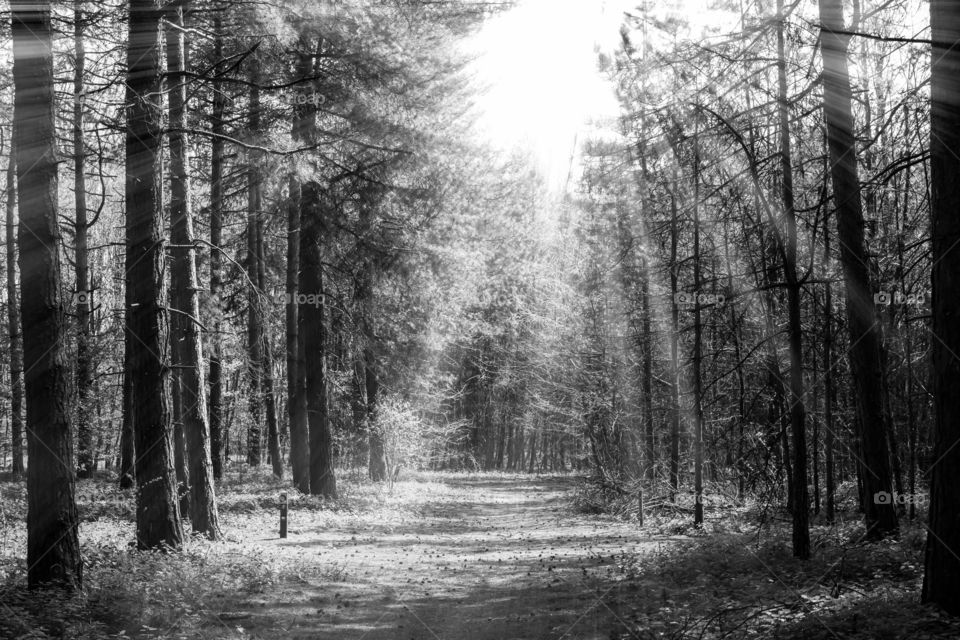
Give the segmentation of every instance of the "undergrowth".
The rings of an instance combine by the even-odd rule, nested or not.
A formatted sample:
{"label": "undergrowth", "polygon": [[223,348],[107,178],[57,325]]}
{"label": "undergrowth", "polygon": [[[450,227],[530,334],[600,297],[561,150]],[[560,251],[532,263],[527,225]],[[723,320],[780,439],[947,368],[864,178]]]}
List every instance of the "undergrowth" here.
{"label": "undergrowth", "polygon": [[[920,513],[916,522],[902,518],[900,537],[879,542],[865,542],[862,518],[858,511],[855,484],[847,483],[838,487],[836,520],[828,524],[821,513],[811,521],[812,558],[803,561],[792,556],[790,516],[783,507],[752,498],[739,499],[721,485],[707,485],[704,492],[704,523],[700,528],[693,525],[694,497],[687,493],[678,494],[675,501],[650,496],[669,496],[669,487],[646,488],[642,532],[654,540],[670,540],[645,554],[626,558],[620,566],[632,613],[628,616],[631,629],[619,638],[681,640],[706,639],[774,638],[792,640],[935,638],[960,638],[960,621],[920,604],[926,531],[921,523],[927,514]],[[581,513],[602,514],[638,522],[638,486],[625,490],[584,479],[578,488],[572,508]]]}
{"label": "undergrowth", "polygon": [[182,550],[175,552],[138,551],[134,547],[135,506],[133,492],[115,489],[115,477],[103,471],[94,479],[77,482],[77,496],[84,578],[83,590],[75,594],[26,590],[26,493],[24,483],[0,483],[0,638],[63,638],[73,640],[92,640],[100,638],[208,638],[210,627],[229,633],[235,631],[220,617],[218,603],[227,594],[234,600],[262,593],[281,582],[337,582],[347,579],[342,568],[334,564],[302,563],[295,553],[286,553],[257,544],[259,540],[277,536],[279,495],[287,493],[292,527],[323,526],[363,526],[367,523],[404,522],[418,517],[420,508],[442,487],[428,474],[418,474],[391,486],[377,486],[363,481],[361,474],[349,470],[341,476],[337,501],[302,495],[268,473],[232,465],[217,489],[224,539],[216,542],[189,535]]}

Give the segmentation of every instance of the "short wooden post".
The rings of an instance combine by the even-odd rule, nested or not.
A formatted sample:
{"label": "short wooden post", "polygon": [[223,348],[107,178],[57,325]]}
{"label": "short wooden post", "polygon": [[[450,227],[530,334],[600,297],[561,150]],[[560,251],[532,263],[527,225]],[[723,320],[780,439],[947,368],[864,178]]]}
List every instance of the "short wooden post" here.
{"label": "short wooden post", "polygon": [[644,520],[644,509],[643,492],[642,488],[638,490],[638,522],[639,526],[643,526]]}
{"label": "short wooden post", "polygon": [[284,493],[280,495],[280,538],[287,538],[287,522],[288,510],[287,495]]}

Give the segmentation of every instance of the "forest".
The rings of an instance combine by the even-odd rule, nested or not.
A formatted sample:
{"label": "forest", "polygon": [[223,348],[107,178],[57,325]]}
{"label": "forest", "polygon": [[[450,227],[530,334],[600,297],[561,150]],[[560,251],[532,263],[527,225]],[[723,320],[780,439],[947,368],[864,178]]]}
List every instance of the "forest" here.
{"label": "forest", "polygon": [[639,640],[960,638],[960,3],[938,0],[11,0],[0,3],[0,157],[3,212],[0,309],[0,640],[35,638],[635,639]]}

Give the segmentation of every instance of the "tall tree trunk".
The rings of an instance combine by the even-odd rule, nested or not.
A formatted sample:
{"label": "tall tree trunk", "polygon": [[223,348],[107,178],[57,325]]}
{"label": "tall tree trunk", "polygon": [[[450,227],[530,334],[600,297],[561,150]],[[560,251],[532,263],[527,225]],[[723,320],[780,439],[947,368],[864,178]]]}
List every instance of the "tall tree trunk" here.
{"label": "tall tree trunk", "polygon": [[300,326],[299,333],[305,358],[303,363],[307,408],[310,450],[310,489],[312,494],[332,498],[337,498],[337,492],[328,408],[328,392],[326,376],[326,331],[324,323],[323,282],[323,271],[321,255],[321,232],[327,211],[327,198],[322,196],[319,185],[309,181],[301,187],[301,277],[299,291],[302,295],[314,296],[315,304],[304,304],[299,308]]}
{"label": "tall tree trunk", "polygon": [[929,533],[927,540],[922,598],[924,602],[935,603],[953,615],[960,615],[960,517],[960,496],[957,491],[960,481],[960,399],[957,392],[960,387],[960,328],[957,323],[960,318],[960,250],[957,243],[960,238],[960,162],[955,153],[960,146],[960,12],[955,3],[944,0],[931,0],[933,55],[931,94],[932,109],[931,130],[932,244],[933,248],[932,301],[933,312],[932,329],[936,339],[932,341],[934,403],[936,444],[933,456]]}
{"label": "tall tree trunk", "polygon": [[670,272],[671,300],[671,325],[670,348],[672,383],[672,414],[670,448],[670,473],[671,501],[675,501],[679,488],[679,475],[680,470],[679,459],[681,415],[681,369],[679,357],[679,309],[676,297],[679,291],[679,268],[678,256],[679,234],[679,214],[676,198],[677,183],[674,179],[673,188],[670,194],[671,208],[671,245]]}
{"label": "tall tree trunk", "polygon": [[132,336],[130,328],[130,290],[127,286],[125,290],[124,331],[124,366],[122,386],[122,398],[120,434],[119,479],[118,486],[122,489],[128,489],[133,487],[135,482],[135,440],[133,392]]}
{"label": "tall tree trunk", "polygon": [[[824,217],[824,276],[825,284],[823,340],[824,394],[825,465],[826,517],[827,522],[833,524],[835,516],[835,436],[833,416],[834,399],[833,370],[833,343],[834,339],[833,322],[832,284],[830,279],[831,249],[831,238],[828,212]],[[823,191],[826,192],[826,184]]]}
{"label": "tall tree trunk", "polygon": [[[308,434],[306,385],[303,343],[300,331],[300,307],[298,303],[299,284],[301,275],[301,209],[304,204],[300,186],[296,174],[290,176],[288,222],[286,291],[286,320],[287,400],[290,440],[290,456],[294,484],[302,493],[309,493],[311,484],[311,458]],[[303,144],[311,141],[315,135],[316,105],[308,103],[293,105],[292,137]],[[311,75],[315,64],[306,50],[306,43],[300,42],[305,49],[299,53],[298,76],[303,79]]]}
{"label": "tall tree trunk", "polygon": [[[283,462],[281,450],[274,388],[273,365],[271,345],[267,336],[264,331],[262,346],[262,368],[261,372],[262,392],[265,404],[267,424],[267,440],[268,452],[274,476],[279,479],[283,477]],[[263,218],[258,216],[257,225],[257,247],[258,289],[266,292],[265,254],[263,225]]]}
{"label": "tall tree trunk", "polygon": [[[258,221],[262,204],[262,191],[259,153],[251,149],[248,153],[247,179],[248,199],[247,222],[247,257],[246,264],[248,296],[247,328],[248,364],[250,394],[249,399],[250,421],[247,437],[247,463],[255,467],[261,463],[262,435],[262,354],[263,338],[261,292],[257,284],[259,280],[258,268],[259,258],[257,238]],[[250,91],[249,127],[252,135],[257,135],[260,129],[260,89],[254,85]],[[258,74],[254,70],[252,80],[256,84]]]}
{"label": "tall tree trunk", "polygon": [[694,449],[694,474],[695,490],[694,523],[697,527],[703,523],[703,498],[704,428],[701,359],[702,361],[702,309],[699,301],[702,282],[700,252],[700,160],[699,119],[696,115],[696,131],[694,135],[693,198],[694,237],[693,248],[694,274],[694,294],[697,299],[694,304],[694,349],[692,363],[693,389]]}
{"label": "tall tree trunk", "polygon": [[360,206],[358,230],[362,254],[362,265],[358,276],[357,297],[359,305],[361,336],[362,343],[360,357],[362,362],[363,378],[365,388],[364,423],[368,438],[368,475],[373,482],[381,482],[387,480],[387,462],[383,436],[376,423],[376,418],[379,388],[375,350],[375,337],[373,329],[374,305],[374,262],[372,256],[372,209],[369,202],[363,202]]}
{"label": "tall tree trunk", "polygon": [[652,387],[653,373],[652,369],[653,353],[653,339],[651,325],[651,314],[649,286],[650,282],[650,263],[647,256],[643,255],[641,259],[641,303],[642,309],[641,328],[641,339],[643,344],[642,363],[642,377],[641,390],[645,429],[645,477],[652,482],[655,478],[656,466],[656,450],[655,423],[653,409],[653,391]]}
{"label": "tall tree trunk", "polygon": [[189,0],[180,0],[168,6],[168,26],[166,31],[167,65],[170,75],[169,97],[171,193],[170,208],[171,223],[173,307],[178,317],[174,323],[173,351],[181,397],[181,419],[185,438],[190,493],[189,512],[193,531],[204,533],[209,539],[217,539],[220,535],[211,459],[203,369],[202,342],[199,326],[198,280],[196,267],[189,167],[189,142],[185,133],[187,104],[186,77],[182,74],[189,64],[184,18],[189,8]]}
{"label": "tall tree trunk", "polygon": [[300,255],[300,185],[292,174],[289,181],[289,191],[286,288],[286,320],[287,404],[290,444],[290,456],[294,486],[305,494],[310,492],[310,454],[307,436],[306,409],[306,397],[301,385],[299,325],[299,306],[297,302],[299,288]]}
{"label": "tall tree trunk", "polygon": [[90,419],[91,392],[94,374],[92,364],[91,331],[92,292],[89,281],[88,256],[88,228],[85,173],[84,174],[83,107],[85,57],[82,0],[74,0],[74,81],[73,126],[75,221],[75,258],[76,280],[77,348],[76,388],[77,392],[77,458],[78,478],[88,478],[96,468],[96,463],[93,428]]}
{"label": "tall tree trunk", "polygon": [[16,267],[17,253],[15,234],[16,230],[16,150],[12,144],[6,175],[6,282],[8,306],[8,324],[11,379],[11,426],[12,476],[15,480],[20,478],[24,472],[23,444],[23,349],[20,319],[19,296],[16,283],[17,273]]}
{"label": "tall tree trunk", "polygon": [[[212,309],[212,334],[210,338],[211,352],[209,362],[209,385],[210,389],[209,408],[210,442],[212,470],[215,479],[221,479],[223,471],[223,428],[224,423],[222,347],[222,308],[221,293],[223,286],[221,246],[224,204],[223,177],[224,149],[224,122],[225,100],[219,72],[214,77],[212,85],[213,101],[211,130],[213,134],[211,145],[210,224],[210,305]],[[214,15],[214,60],[223,60],[223,28],[221,12],[217,10]]]}
{"label": "tall tree trunk", "polygon": [[164,261],[162,223],[162,178],[160,124],[162,119],[160,19],[163,11],[154,0],[129,0],[129,39],[127,63],[126,208],[126,284],[130,292],[129,311],[133,420],[136,437],[137,521],[137,543],[139,548],[180,547],[183,538],[173,466],[172,426],[166,384],[169,368],[165,360]]}
{"label": "tall tree trunk", "polygon": [[58,250],[60,240],[57,205],[57,162],[51,14],[51,2],[12,0],[11,13],[14,61],[13,68],[15,98],[13,147],[17,170],[20,220],[19,239],[24,355],[28,454],[27,493],[27,553],[28,583],[31,588],[51,583],[71,589],[81,588],[82,566],[78,537],[78,521],[75,500],[74,457],[68,405],[69,387],[63,302],[60,295],[61,273]]}
{"label": "tall tree trunk", "polygon": [[790,419],[793,438],[793,529],[792,533],[793,555],[804,560],[810,557],[809,517],[809,499],[807,481],[806,415],[804,402],[802,349],[801,294],[802,285],[797,276],[797,228],[793,186],[791,144],[789,126],[789,104],[787,90],[784,21],[784,0],[778,0],[778,27],[777,31],[778,53],[779,117],[782,201],[786,228],[786,236],[784,260],[784,273],[787,285],[790,358]]}
{"label": "tall tree trunk", "polygon": [[[178,507],[181,517],[186,517],[189,512],[189,498],[190,492],[186,458],[186,448],[183,424],[183,395],[182,386],[179,374],[179,370],[175,370],[172,375],[170,387],[172,404],[174,457],[174,466],[177,484]],[[179,317],[173,316],[171,323],[173,328],[172,332],[175,336],[180,332]]]}
{"label": "tall tree trunk", "polygon": [[870,539],[882,538],[898,531],[897,514],[891,500],[884,501],[881,496],[890,494],[891,484],[890,458],[884,423],[880,329],[877,323],[868,270],[868,258],[864,244],[864,226],[858,174],[847,52],[848,35],[843,34],[843,8],[841,0],[819,0],[821,25],[821,46],[824,70],[824,105],[840,250],[846,285],[846,309],[851,345],[849,356],[852,380],[855,388],[864,477],[863,497],[867,534]]}
{"label": "tall tree trunk", "polygon": [[368,470],[370,479],[376,482],[387,480],[387,459],[383,434],[377,429],[377,418],[379,395],[379,383],[376,360],[372,346],[364,346],[363,353],[364,370],[365,376],[367,427],[369,431],[369,463]]}

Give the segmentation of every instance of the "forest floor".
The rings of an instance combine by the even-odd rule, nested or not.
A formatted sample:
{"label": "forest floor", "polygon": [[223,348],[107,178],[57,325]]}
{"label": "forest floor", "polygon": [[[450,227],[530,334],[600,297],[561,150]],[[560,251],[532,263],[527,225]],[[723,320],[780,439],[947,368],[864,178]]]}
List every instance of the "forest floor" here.
{"label": "forest floor", "polygon": [[78,488],[86,582],[83,593],[72,597],[34,595],[24,591],[23,485],[0,483],[0,566],[5,584],[0,587],[0,638],[298,638],[455,640],[685,638],[960,638],[960,622],[917,604],[922,567],[923,527],[906,523],[900,540],[872,545],[859,541],[857,518],[831,527],[815,524],[815,558],[803,563],[790,556],[788,526],[779,518],[759,530],[750,508],[708,509],[706,527],[693,529],[684,510],[650,514],[642,528],[633,518],[583,512],[578,477],[493,474],[410,473],[393,486],[371,486],[357,473],[341,478],[341,499],[333,503],[302,496],[291,497],[288,538],[279,539],[277,499],[286,485],[237,466],[220,488],[223,541],[190,540],[181,553],[140,553],[130,550],[133,523],[131,496],[111,490],[105,480],[83,481]]}

